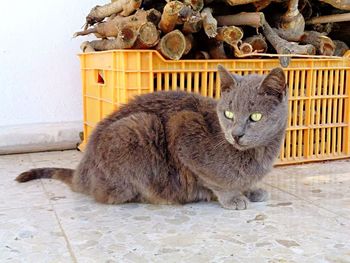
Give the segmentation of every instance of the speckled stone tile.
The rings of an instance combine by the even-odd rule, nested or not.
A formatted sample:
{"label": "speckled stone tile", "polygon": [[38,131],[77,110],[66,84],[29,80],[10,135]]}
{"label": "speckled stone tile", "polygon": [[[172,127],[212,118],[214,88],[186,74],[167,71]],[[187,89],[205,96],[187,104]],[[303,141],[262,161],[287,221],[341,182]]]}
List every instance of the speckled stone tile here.
{"label": "speckled stone tile", "polygon": [[76,167],[82,155],[75,151],[65,151],[19,155],[0,156],[0,262],[108,262],[252,262],[256,263],[263,262],[350,262],[350,224],[349,216],[350,161],[345,161],[281,167],[275,168],[263,183],[272,196],[267,202],[252,204],[246,211],[231,211],[222,209],[217,203],[201,203],[182,206],[160,206],[143,204],[105,205],[95,203],[92,198],[73,192],[63,183],[53,180],[39,180],[20,185],[13,181],[17,174],[27,169],[35,167]]}
{"label": "speckled stone tile", "polygon": [[19,184],[14,180],[18,174],[33,167],[34,164],[31,159],[29,154],[24,155],[16,155],[0,156],[0,208],[19,208],[23,207],[44,206],[49,204],[49,201],[45,192],[42,184],[40,180],[26,183],[27,184]]}
{"label": "speckled stone tile", "polygon": [[[63,151],[59,152],[35,153],[32,157],[37,168],[44,167],[59,167],[75,169],[77,166],[83,154],[77,151]],[[46,180],[43,179],[42,182],[45,190],[49,198],[52,203],[62,203],[82,201],[87,201],[91,200],[91,197],[78,193],[72,192],[68,186],[62,182],[55,180],[50,179]]]}
{"label": "speckled stone tile", "polygon": [[74,262],[74,260],[69,252],[63,233],[60,229],[53,210],[49,208],[26,208],[24,209],[20,209],[0,210],[0,262]]}
{"label": "speckled stone tile", "polygon": [[217,203],[207,203],[191,204],[183,206],[161,206],[134,204],[115,206],[101,205],[93,202],[58,204],[54,206],[75,252],[78,261],[85,262],[99,262],[103,260],[109,260],[117,262],[253,262],[322,262],[339,257],[350,261],[350,245],[348,241],[350,234],[349,223],[336,217],[333,213],[320,209],[294,197],[274,189],[269,189],[273,192],[271,198],[267,203],[255,204],[245,211],[230,211],[222,209]]}
{"label": "speckled stone tile", "polygon": [[287,166],[274,169],[273,172],[264,179],[265,182],[277,188],[292,194],[300,198],[311,202],[315,205],[326,209],[349,219],[350,220],[350,160],[345,160],[343,161],[339,161],[329,162],[324,164],[320,163],[309,164],[294,166]]}

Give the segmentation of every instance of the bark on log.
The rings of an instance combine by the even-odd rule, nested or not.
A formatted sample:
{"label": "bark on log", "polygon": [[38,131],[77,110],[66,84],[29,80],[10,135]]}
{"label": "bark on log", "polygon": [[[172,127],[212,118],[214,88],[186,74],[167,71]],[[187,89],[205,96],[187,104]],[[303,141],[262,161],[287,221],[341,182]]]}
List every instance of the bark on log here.
{"label": "bark on log", "polygon": [[178,20],[177,24],[183,24],[185,22],[189,21],[189,20],[191,17],[196,15],[196,14],[190,6],[186,5],[184,5],[182,9],[179,12],[178,16]]}
{"label": "bark on log", "polygon": [[265,19],[264,14],[261,12],[252,12],[250,13],[244,12],[241,13],[232,15],[221,16],[217,16],[215,17],[217,21],[219,26],[240,26],[245,25],[250,26],[256,28],[263,26],[263,23]]}
{"label": "bark on log", "polygon": [[145,49],[153,47],[157,45],[160,39],[160,33],[154,24],[150,22],[147,22],[140,27],[138,36],[136,41],[133,47],[135,49]]}
{"label": "bark on log", "polygon": [[200,15],[200,14],[197,13],[196,15],[190,17],[188,21],[186,21],[183,25],[182,31],[186,34],[199,32],[201,29],[203,25],[203,21]]}
{"label": "bark on log", "polygon": [[162,37],[156,48],[164,57],[174,60],[179,60],[182,56],[186,48],[186,41],[185,37],[182,33],[182,32],[178,30],[175,30],[168,33]]}
{"label": "bark on log", "polygon": [[111,50],[118,49],[124,49],[131,48],[134,44],[137,38],[138,33],[133,30],[135,29],[125,26],[125,27],[121,29],[116,39],[110,39],[94,40],[90,42],[89,43],[90,46],[97,51]]}
{"label": "bark on log", "polygon": [[318,32],[314,31],[306,31],[302,36],[300,40],[301,43],[306,44],[310,44],[316,47],[317,51],[317,54],[321,55],[332,56],[334,53],[336,47],[332,40],[328,37]]}
{"label": "bark on log", "polygon": [[105,18],[118,13],[122,16],[128,16],[141,6],[142,0],[120,0],[101,6],[95,6],[90,12],[86,18],[86,21],[87,25],[92,25],[96,23],[96,22],[100,22]]}
{"label": "bark on log", "polygon": [[210,8],[204,8],[201,13],[201,14],[203,21],[203,27],[206,34],[209,38],[214,38],[217,34],[217,23],[216,19],[212,16],[212,9]]}
{"label": "bark on log", "polygon": [[348,45],[345,42],[337,40],[334,40],[335,48],[334,56],[343,56],[349,49]]}
{"label": "bark on log", "polygon": [[163,33],[168,33],[172,31],[175,27],[178,21],[179,14],[180,10],[184,7],[184,4],[178,1],[170,1],[172,2],[168,2],[164,8],[158,27],[160,28]]}
{"label": "bark on log", "polygon": [[339,9],[346,10],[350,10],[350,0],[321,0],[319,1],[324,2],[329,4]]}
{"label": "bark on log", "polygon": [[268,47],[266,42],[263,36],[261,35],[256,35],[249,37],[243,40],[243,43],[247,43],[251,45],[253,50],[253,52],[262,53],[266,53]]}
{"label": "bark on log", "polygon": [[309,55],[313,55],[317,52],[316,51],[315,47],[312,45],[299,45],[296,43],[287,41],[278,36],[278,35],[271,27],[266,21],[264,22],[263,31],[266,38],[271,44],[274,47],[278,54],[298,54]]}
{"label": "bark on log", "polygon": [[95,49],[91,46],[89,41],[87,41],[83,42],[80,46],[81,50],[85,53],[91,52],[95,52]]}
{"label": "bark on log", "polygon": [[183,55],[187,55],[192,49],[194,45],[194,38],[192,34],[187,34],[189,35],[185,35],[185,39],[186,43],[185,49],[183,53]]}
{"label": "bark on log", "polygon": [[324,16],[315,17],[307,21],[306,22],[307,25],[316,24],[330,23],[339,22],[343,22],[350,21],[350,13],[344,13],[342,14],[336,14]]}
{"label": "bark on log", "polygon": [[83,31],[77,32],[74,35],[74,37],[87,35],[93,33],[98,37],[104,38],[109,37],[116,37],[122,27],[126,25],[131,26],[132,24],[136,28],[147,22],[147,21],[155,23],[159,22],[160,16],[160,12],[154,9],[144,11],[146,10],[138,10],[134,15],[126,17],[119,16],[115,16],[114,18],[108,20],[108,21],[97,24],[93,27]]}
{"label": "bark on log", "polygon": [[278,24],[277,34],[278,32],[279,36],[286,40],[291,41],[298,41],[302,35],[304,31],[305,27],[305,23],[304,18],[298,9],[298,4],[299,0],[289,0],[288,4],[288,8],[287,12],[283,15],[281,16],[280,21]]}

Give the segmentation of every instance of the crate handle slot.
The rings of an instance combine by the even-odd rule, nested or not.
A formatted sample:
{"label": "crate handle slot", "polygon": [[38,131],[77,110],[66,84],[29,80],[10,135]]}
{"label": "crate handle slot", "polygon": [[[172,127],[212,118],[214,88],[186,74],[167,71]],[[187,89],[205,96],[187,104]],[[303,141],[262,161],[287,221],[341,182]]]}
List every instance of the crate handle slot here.
{"label": "crate handle slot", "polygon": [[104,76],[104,72],[102,70],[98,70],[97,73],[97,83],[100,84],[105,84]]}

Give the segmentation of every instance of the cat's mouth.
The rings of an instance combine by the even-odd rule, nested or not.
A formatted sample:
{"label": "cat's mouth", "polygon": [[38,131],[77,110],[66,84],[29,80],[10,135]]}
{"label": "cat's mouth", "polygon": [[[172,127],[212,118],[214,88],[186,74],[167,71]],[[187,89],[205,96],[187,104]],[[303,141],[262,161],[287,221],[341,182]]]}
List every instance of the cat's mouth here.
{"label": "cat's mouth", "polygon": [[225,134],[225,137],[227,141],[237,149],[243,151],[241,150],[245,150],[249,148],[249,146],[235,141],[232,136]]}

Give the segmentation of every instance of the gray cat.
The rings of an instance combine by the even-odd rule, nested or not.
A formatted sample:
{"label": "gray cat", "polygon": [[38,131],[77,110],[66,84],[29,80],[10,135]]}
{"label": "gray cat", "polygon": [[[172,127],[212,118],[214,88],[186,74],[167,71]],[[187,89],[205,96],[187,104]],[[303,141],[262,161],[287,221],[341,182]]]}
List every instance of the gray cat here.
{"label": "gray cat", "polygon": [[255,202],[264,201],[267,197],[267,191],[253,186],[269,172],[278,153],[285,133],[287,117],[287,87],[282,69],[274,68],[268,76],[250,75],[243,77],[231,74],[220,65],[221,97],[219,101],[193,94],[181,92],[158,92],[140,96],[110,115],[99,123],[91,136],[84,155],[77,169],[49,168],[33,169],[19,175],[15,180],[22,182],[40,178],[52,178],[64,181],[75,191],[91,195],[100,203],[117,204],[128,202],[144,202],[156,204],[182,204],[190,202],[218,200],[223,207],[229,209],[246,209],[249,201]]}

